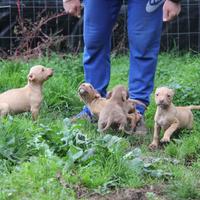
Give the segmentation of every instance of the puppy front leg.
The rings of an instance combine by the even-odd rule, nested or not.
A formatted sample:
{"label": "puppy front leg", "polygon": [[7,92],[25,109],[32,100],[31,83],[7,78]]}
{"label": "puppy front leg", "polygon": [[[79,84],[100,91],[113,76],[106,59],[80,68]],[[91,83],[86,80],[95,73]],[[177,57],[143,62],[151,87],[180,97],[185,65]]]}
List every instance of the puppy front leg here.
{"label": "puppy front leg", "polygon": [[154,131],[153,140],[151,144],[149,146],[150,149],[157,149],[159,144],[159,136],[160,134],[161,128],[155,121],[154,127]]}
{"label": "puppy front leg", "polygon": [[171,125],[166,131],[165,129],[164,135],[160,142],[165,143],[166,142],[170,142],[170,138],[173,133],[178,129],[179,125],[178,119],[177,121],[176,121],[172,124]]}
{"label": "puppy front leg", "polygon": [[31,110],[32,115],[32,119],[35,121],[37,119],[39,112],[39,108],[37,107],[32,107]]}
{"label": "puppy front leg", "polygon": [[130,123],[131,126],[130,129],[131,134],[134,130],[136,126],[137,118],[135,114],[128,114],[127,118]]}

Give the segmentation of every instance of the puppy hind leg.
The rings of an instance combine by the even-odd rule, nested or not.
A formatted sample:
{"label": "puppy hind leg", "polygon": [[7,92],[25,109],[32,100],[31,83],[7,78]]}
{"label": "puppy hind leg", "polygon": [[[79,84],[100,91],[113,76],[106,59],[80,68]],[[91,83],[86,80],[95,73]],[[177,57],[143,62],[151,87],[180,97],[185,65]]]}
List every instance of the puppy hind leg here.
{"label": "puppy hind leg", "polygon": [[103,133],[103,129],[105,128],[106,124],[107,123],[101,122],[99,120],[98,124],[98,128],[97,131],[101,133]]}
{"label": "puppy hind leg", "polygon": [[121,131],[124,131],[125,129],[125,124],[120,124],[119,128],[117,128]]}
{"label": "puppy hind leg", "polygon": [[3,116],[7,116],[5,115],[9,114],[10,108],[9,110],[9,105],[5,103],[1,103],[0,106],[0,116],[2,117]]}
{"label": "puppy hind leg", "polygon": [[102,129],[103,132],[107,130],[111,125],[112,124],[112,120],[109,118],[108,118],[106,126]]}
{"label": "puppy hind leg", "polygon": [[125,126],[127,125],[127,121],[128,120],[124,119],[120,122],[119,128],[117,128],[121,131],[125,131]]}

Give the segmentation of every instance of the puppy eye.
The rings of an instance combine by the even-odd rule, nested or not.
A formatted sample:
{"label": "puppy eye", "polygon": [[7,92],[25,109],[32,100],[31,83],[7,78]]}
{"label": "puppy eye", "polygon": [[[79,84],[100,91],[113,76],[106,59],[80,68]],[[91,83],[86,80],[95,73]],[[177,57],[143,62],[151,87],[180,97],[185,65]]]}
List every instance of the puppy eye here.
{"label": "puppy eye", "polygon": [[44,68],[43,67],[41,71],[44,72]]}
{"label": "puppy eye", "polygon": [[158,92],[156,95],[157,96],[159,96]]}
{"label": "puppy eye", "polygon": [[172,96],[168,94],[167,97],[170,98]]}

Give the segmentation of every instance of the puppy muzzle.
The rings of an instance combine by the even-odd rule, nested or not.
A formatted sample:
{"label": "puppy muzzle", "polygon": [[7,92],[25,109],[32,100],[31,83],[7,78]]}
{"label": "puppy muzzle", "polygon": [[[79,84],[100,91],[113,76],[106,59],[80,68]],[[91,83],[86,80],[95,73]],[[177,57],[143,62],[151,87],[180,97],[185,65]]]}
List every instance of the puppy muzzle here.
{"label": "puppy muzzle", "polygon": [[84,89],[83,88],[79,88],[78,93],[81,95],[83,95],[88,92]]}
{"label": "puppy muzzle", "polygon": [[169,107],[169,104],[165,103],[162,103],[158,102],[157,105],[158,106],[164,109],[165,109]]}
{"label": "puppy muzzle", "polygon": [[49,77],[52,77],[54,73],[54,71],[55,70],[51,69],[49,71]]}

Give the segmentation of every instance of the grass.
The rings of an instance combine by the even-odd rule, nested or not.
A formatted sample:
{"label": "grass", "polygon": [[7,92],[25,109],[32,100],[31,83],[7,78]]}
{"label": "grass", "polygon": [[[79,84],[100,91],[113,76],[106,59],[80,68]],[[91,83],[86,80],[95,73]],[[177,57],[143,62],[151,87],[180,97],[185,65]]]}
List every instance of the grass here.
{"label": "grass", "polygon": [[[31,66],[37,63],[55,68],[55,75],[44,85],[44,99],[39,118],[36,122],[32,122],[30,113],[26,113],[1,119],[0,126],[0,199],[6,200],[11,199],[65,199],[74,200],[79,198],[84,199],[81,195],[85,189],[89,193],[95,192],[103,194],[117,188],[145,188],[152,185],[156,187],[163,186],[163,195],[151,194],[154,199],[168,199],[177,200],[200,199],[200,147],[199,143],[200,139],[200,112],[194,110],[195,123],[192,131],[183,130],[175,136],[170,144],[155,152],[149,152],[148,145],[152,140],[153,118],[156,108],[152,94],[151,102],[146,113],[146,120],[149,130],[147,137],[121,135],[112,131],[105,135],[100,135],[97,131],[97,125],[80,120],[77,124],[70,124],[68,118],[82,109],[83,104],[79,99],[76,91],[83,78],[82,60],[81,56],[74,57],[69,55],[64,58],[58,55],[53,55],[49,58],[43,57],[25,62],[21,60],[16,61],[0,60],[1,69],[0,93],[10,88],[23,86],[26,82],[26,77]],[[200,104],[200,91],[198,87],[200,83],[200,60],[198,55],[185,54],[181,56],[169,54],[160,55],[155,81],[155,87],[166,85],[174,88],[176,92],[174,102],[177,105]],[[129,60],[127,56],[112,57],[112,71],[109,89],[119,83],[127,86]],[[61,173],[61,180],[56,176]]]}

